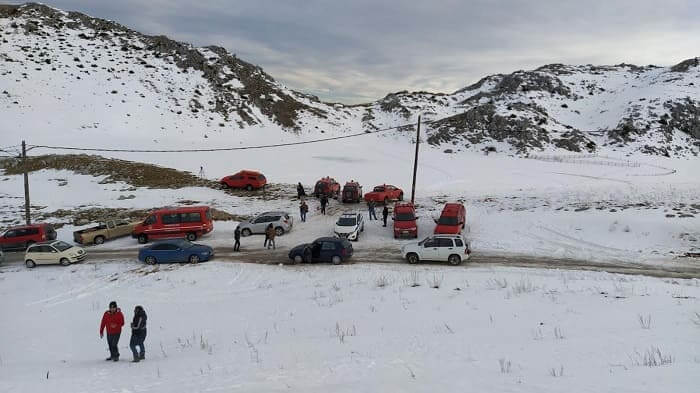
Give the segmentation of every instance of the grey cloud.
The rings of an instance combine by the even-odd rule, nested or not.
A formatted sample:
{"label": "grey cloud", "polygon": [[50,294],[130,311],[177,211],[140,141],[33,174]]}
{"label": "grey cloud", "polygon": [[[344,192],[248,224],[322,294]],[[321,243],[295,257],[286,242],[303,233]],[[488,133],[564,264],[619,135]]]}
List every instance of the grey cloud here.
{"label": "grey cloud", "polygon": [[59,8],[84,12],[94,16],[111,19],[147,34],[163,34],[198,45],[221,45],[248,61],[260,65],[275,78],[298,90],[307,91],[333,101],[360,102],[378,98],[390,92],[401,90],[427,90],[452,92],[489,74],[532,68],[551,62],[611,64],[623,62],[668,65],[697,55],[700,42],[700,2],[693,0],[597,0],[581,1],[559,0],[477,0],[469,1],[447,0],[422,1],[380,0],[333,1],[323,0],[290,1],[285,0],[232,1],[216,0],[194,2],[185,0],[116,1],[56,0],[49,3]]}

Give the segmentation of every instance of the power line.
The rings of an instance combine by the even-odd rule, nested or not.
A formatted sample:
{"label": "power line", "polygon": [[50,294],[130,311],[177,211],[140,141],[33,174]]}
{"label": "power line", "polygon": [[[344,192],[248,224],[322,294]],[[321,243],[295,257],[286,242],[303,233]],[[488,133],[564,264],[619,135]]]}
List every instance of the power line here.
{"label": "power line", "polygon": [[[416,126],[413,123],[374,130],[333,137],[302,141],[252,146],[231,147],[219,148],[195,149],[162,149],[164,150],[150,149],[94,148],[86,147],[66,146],[32,145],[26,150],[37,149],[66,150],[102,152],[118,152],[141,153],[174,153],[197,152],[208,152],[231,151],[260,149],[300,145],[324,142],[344,139],[379,133],[406,127]],[[423,123],[431,123],[439,120],[424,121]]]}

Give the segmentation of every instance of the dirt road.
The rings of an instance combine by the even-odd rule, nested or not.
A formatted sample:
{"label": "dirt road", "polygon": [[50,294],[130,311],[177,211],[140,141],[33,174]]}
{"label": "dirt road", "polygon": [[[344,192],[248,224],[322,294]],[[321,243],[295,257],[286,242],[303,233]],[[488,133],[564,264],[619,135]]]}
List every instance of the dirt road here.
{"label": "dirt road", "polygon": [[[631,263],[615,261],[604,262],[562,258],[557,258],[523,255],[515,255],[492,253],[474,253],[469,260],[456,268],[496,266],[593,271],[601,271],[614,273],[640,275],[665,278],[680,278],[685,279],[700,278],[700,261],[688,259],[676,264],[655,265]],[[232,247],[217,247],[215,251],[215,259],[219,261],[226,261],[246,263],[267,264],[288,263],[287,249],[243,251],[239,253],[234,253]],[[356,250],[352,259],[349,263],[358,264],[402,264],[407,263],[401,258],[399,249],[387,247],[370,249]],[[104,263],[127,259],[132,260],[137,259],[137,250],[94,250],[88,249],[88,258],[86,263]],[[5,265],[21,266],[24,253],[20,252],[5,253]]]}

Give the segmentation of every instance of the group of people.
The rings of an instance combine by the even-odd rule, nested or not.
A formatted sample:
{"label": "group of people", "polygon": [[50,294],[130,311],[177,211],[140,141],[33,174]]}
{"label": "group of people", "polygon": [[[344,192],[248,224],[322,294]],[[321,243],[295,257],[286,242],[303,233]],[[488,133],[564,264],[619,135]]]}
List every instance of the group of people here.
{"label": "group of people", "polygon": [[[107,340],[110,356],[104,360],[117,362],[120,356],[118,345],[124,323],[124,317],[121,311],[117,306],[116,301],[110,301],[108,310],[103,315],[100,326],[100,338],[104,337],[105,329],[107,334]],[[145,359],[145,348],[144,344],[147,333],[146,322],[147,324],[147,316],[143,306],[137,305],[134,310],[134,316],[131,325],[131,333],[130,346],[133,356],[132,362],[138,362]]]}
{"label": "group of people", "polygon": [[[369,220],[378,220],[376,213],[375,206],[376,208],[376,202],[372,200],[371,200],[367,202],[368,210]],[[389,210],[387,205],[385,204],[382,210],[383,224],[384,227],[388,226],[387,225],[387,221],[389,213]]]}

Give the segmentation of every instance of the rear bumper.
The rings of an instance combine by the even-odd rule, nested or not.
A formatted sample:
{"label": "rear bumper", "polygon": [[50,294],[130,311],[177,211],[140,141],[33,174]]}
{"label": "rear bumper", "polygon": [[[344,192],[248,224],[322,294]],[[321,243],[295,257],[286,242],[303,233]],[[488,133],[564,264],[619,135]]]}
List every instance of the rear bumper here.
{"label": "rear bumper", "polygon": [[417,236],[417,229],[394,229],[394,237],[399,238],[416,238]]}

